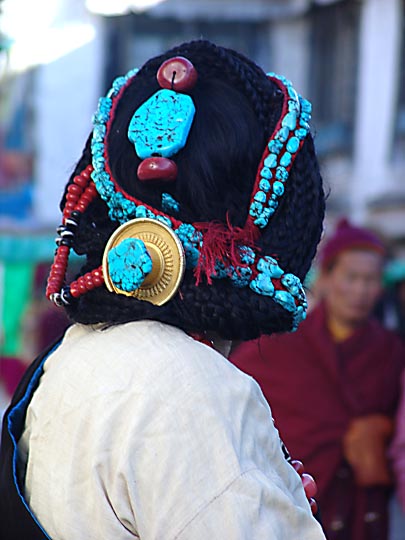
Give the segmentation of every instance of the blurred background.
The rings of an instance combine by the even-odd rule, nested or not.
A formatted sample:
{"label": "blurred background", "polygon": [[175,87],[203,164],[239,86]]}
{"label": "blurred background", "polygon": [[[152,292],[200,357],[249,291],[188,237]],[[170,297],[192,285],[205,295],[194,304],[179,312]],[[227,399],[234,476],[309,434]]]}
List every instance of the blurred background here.
{"label": "blurred background", "polygon": [[[60,220],[58,205],[64,185],[84,145],[98,98],[105,92],[113,78],[179,42],[202,37],[244,52],[265,69],[281,73],[291,79],[299,92],[314,103],[312,127],[329,197],[325,228],[326,234],[343,214],[356,223],[369,226],[379,233],[388,244],[394,269],[388,277],[405,275],[405,0],[60,0],[0,0],[0,355],[31,359],[41,345],[38,330],[39,320],[51,308],[43,296],[46,276],[54,251],[54,231]],[[46,339],[64,323],[55,316],[48,318]]]}

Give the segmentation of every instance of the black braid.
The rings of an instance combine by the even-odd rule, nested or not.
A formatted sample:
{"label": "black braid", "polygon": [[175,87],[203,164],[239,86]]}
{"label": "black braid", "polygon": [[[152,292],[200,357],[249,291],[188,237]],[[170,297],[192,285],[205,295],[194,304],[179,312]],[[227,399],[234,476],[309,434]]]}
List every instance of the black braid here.
{"label": "black braid", "polygon": [[[188,222],[216,219],[225,220],[227,211],[234,225],[243,225],[247,217],[248,205],[258,164],[266,142],[274,128],[281,113],[282,101],[280,91],[264,74],[260,68],[240,54],[205,41],[197,41],[182,45],[146,63],[126,91],[117,107],[108,144],[111,167],[115,178],[126,191],[157,208],[161,208],[161,193],[168,190],[179,202],[181,209],[179,219]],[[160,307],[125,296],[109,293],[104,286],[88,292],[66,308],[73,320],[87,324],[102,322],[113,324],[142,319],[152,319],[178,326],[186,331],[199,332],[204,330],[217,332],[226,339],[252,339],[261,334],[288,331],[292,325],[292,315],[269,298],[256,294],[248,288],[237,289],[227,280],[217,280],[210,286],[203,283],[196,287],[193,272],[187,271],[179,293],[168,303]],[[139,161],[125,134],[129,119],[138,106],[157,90],[156,73],[163,60],[179,54],[190,59],[196,67],[199,78],[192,95],[196,103],[196,117],[186,146],[175,158],[180,172],[174,186],[143,184],[136,179],[136,171]],[[321,179],[311,136],[308,136],[295,161],[278,210],[262,234],[259,242],[264,254],[277,256],[284,271],[293,273],[303,279],[309,268],[321,235],[324,209],[324,198]],[[107,205],[100,199],[95,199],[83,215],[74,247],[77,252],[87,254],[87,260],[80,273],[94,269],[100,265],[105,244],[118,224],[109,219]],[[91,162],[89,138],[82,156],[70,180]],[[207,124],[207,116],[216,105],[217,127],[213,117]],[[229,139],[223,141],[222,123]],[[236,126],[240,126],[240,133],[232,133]]]}

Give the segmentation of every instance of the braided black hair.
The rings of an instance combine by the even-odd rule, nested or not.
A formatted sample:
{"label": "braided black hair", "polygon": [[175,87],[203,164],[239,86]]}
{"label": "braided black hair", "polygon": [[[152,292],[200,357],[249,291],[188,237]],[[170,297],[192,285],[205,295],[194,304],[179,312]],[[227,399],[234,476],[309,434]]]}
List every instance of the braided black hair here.
{"label": "braided black hair", "polygon": [[[257,168],[266,143],[281,115],[282,93],[255,64],[235,51],[223,48],[206,41],[196,41],[181,45],[147,62],[124,92],[116,108],[107,145],[112,173],[123,190],[155,208],[161,208],[161,192],[169,192],[180,204],[179,220],[193,222],[229,219],[233,226],[243,226],[247,217],[249,201]],[[113,324],[142,319],[152,319],[171,324],[190,332],[213,331],[228,339],[251,339],[265,333],[289,331],[292,326],[292,315],[268,297],[258,295],[248,288],[238,289],[228,280],[215,280],[211,286],[203,282],[196,286],[193,271],[187,271],[179,292],[171,301],[160,307],[129,297],[108,292],[104,286],[88,292],[66,307],[72,320],[87,324],[100,322]],[[128,123],[137,107],[158,90],[156,73],[163,60],[179,55],[189,58],[198,71],[198,82],[190,93],[196,105],[196,116],[186,145],[175,157],[178,168],[177,181],[169,185],[158,182],[142,184],[135,175],[140,161],[127,137]],[[281,203],[269,224],[263,231],[258,244],[265,255],[275,255],[284,271],[293,273],[302,280],[308,271],[321,235],[324,210],[324,193],[312,139],[309,134],[293,165]],[[109,218],[107,205],[98,197],[90,205],[82,217],[73,249],[88,257],[81,274],[100,266],[105,244],[118,225]],[[91,162],[90,137],[70,181]]]}

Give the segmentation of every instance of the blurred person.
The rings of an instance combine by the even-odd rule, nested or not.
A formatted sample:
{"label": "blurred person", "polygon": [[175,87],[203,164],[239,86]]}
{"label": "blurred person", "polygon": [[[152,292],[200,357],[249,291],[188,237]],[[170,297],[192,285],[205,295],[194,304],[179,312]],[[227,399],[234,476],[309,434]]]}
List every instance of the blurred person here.
{"label": "blurred person", "polygon": [[[315,488],[312,479],[287,455],[272,421],[271,412],[257,384],[225,359],[232,338],[253,339],[263,333],[291,331],[303,320],[307,306],[302,284],[320,240],[324,210],[322,182],[309,128],[311,106],[286,79],[263,71],[239,53],[202,40],[181,45],[116,79],[94,116],[94,129],[66,187],[61,206],[63,217],[58,246],[48,281],[47,296],[66,311],[74,323],[62,339],[35,360],[17,391],[5,419],[0,457],[0,536],[10,540],[30,538],[144,540],[227,539],[322,540],[325,536],[311,512]],[[74,282],[64,279],[71,248],[87,258]]]}
{"label": "blurred person", "polygon": [[294,335],[263,336],[258,340],[242,344],[230,358],[233,363],[258,381],[270,405],[281,436],[290,452],[299,459],[305,461],[308,471],[315,476],[319,489],[318,498],[324,530],[329,540],[385,540],[387,536],[387,503],[392,483],[392,478],[387,459],[387,447],[393,431],[393,420],[399,396],[399,380],[405,359],[405,350],[398,337],[381,326],[371,315],[382,289],[381,281],[385,249],[378,237],[368,230],[354,226],[344,219],[339,222],[334,233],[324,244],[320,254],[320,288],[322,299]]}

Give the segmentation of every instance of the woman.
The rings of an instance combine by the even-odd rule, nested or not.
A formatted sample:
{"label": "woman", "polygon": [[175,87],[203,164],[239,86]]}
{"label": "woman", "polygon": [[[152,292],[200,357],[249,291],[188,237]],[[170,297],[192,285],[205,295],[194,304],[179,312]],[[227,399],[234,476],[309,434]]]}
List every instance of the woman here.
{"label": "woman", "polygon": [[[59,244],[48,283],[47,297],[64,307],[75,323],[53,349],[37,359],[17,393],[7,416],[2,459],[3,486],[10,486],[9,503],[2,503],[0,531],[7,529],[8,538],[32,538],[197,539],[201,538],[318,540],[324,537],[306,499],[315,493],[309,476],[299,478],[282,447],[268,407],[256,383],[233,367],[218,350],[226,353],[232,339],[251,339],[263,333],[293,330],[305,316],[306,300],[300,283],[309,268],[321,234],[324,205],[321,179],[309,129],[310,104],[299,96],[288,81],[275,75],[266,76],[260,68],[239,54],[205,41],[186,43],[146,63],[141,70],[117,79],[94,115],[94,129],[64,193]],[[70,248],[87,257],[85,264],[74,283],[64,282]]]}

